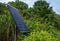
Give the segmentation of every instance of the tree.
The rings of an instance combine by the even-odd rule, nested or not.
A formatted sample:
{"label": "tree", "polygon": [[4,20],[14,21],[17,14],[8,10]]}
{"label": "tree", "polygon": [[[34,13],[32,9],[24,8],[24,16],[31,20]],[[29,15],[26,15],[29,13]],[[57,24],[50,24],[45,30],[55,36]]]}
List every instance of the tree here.
{"label": "tree", "polygon": [[20,10],[27,9],[28,9],[28,5],[26,3],[19,1],[18,2],[16,1],[14,2],[9,2],[9,4],[15,7]]}
{"label": "tree", "polygon": [[0,3],[0,14],[5,14],[6,5],[4,3]]}
{"label": "tree", "polygon": [[55,23],[55,27],[59,29],[60,29],[60,15],[56,14],[55,15],[55,21],[54,19]]}
{"label": "tree", "polygon": [[49,2],[48,4],[47,2],[42,0],[39,0],[35,2],[33,7],[36,15],[37,15],[45,19],[48,19],[46,20],[52,22],[53,18],[54,20],[54,16],[55,12],[51,9],[53,8],[49,6]]}

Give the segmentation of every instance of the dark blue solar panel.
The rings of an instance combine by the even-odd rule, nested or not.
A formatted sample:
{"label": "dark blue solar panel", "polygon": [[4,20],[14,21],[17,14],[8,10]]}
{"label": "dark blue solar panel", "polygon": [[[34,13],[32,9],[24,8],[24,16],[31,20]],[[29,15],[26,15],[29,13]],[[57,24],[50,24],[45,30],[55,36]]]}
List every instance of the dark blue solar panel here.
{"label": "dark blue solar panel", "polygon": [[11,15],[12,15],[17,27],[19,32],[26,33],[24,32],[29,32],[27,27],[23,21],[23,20],[17,9],[9,5],[7,5],[8,8],[11,13]]}

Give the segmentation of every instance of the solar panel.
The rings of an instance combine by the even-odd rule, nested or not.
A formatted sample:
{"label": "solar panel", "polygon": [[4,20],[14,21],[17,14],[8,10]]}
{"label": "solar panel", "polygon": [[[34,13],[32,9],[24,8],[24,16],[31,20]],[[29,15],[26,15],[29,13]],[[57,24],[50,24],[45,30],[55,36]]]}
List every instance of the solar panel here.
{"label": "solar panel", "polygon": [[28,29],[23,20],[17,9],[9,5],[7,5],[8,8],[11,13],[12,16],[15,22],[19,32],[20,32],[24,33],[29,32]]}

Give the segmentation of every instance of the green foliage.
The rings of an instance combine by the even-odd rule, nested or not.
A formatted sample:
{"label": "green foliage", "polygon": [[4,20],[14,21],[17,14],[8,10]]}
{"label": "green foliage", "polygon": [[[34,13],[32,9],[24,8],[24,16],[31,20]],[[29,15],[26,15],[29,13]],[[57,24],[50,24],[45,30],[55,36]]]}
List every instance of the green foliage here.
{"label": "green foliage", "polygon": [[46,31],[42,30],[39,32],[40,31],[35,32],[31,32],[29,36],[27,37],[25,37],[25,39],[21,41],[58,41],[58,38],[56,38],[51,34]]}
{"label": "green foliage", "polygon": [[55,28],[54,25],[50,25],[50,23],[47,24],[45,23],[42,24],[38,22],[27,20],[25,20],[25,21],[28,26],[30,30],[29,36],[24,36],[26,37],[21,40],[24,41],[59,41],[59,38],[57,37],[60,37],[59,33],[60,31]]}
{"label": "green foliage", "polygon": [[34,7],[35,14],[39,15],[39,16],[44,18],[44,20],[47,19],[47,21],[52,22],[54,19],[54,11],[51,9],[53,8],[48,5],[50,4],[45,1],[39,0],[40,1],[36,1],[33,7]]}
{"label": "green foliage", "polygon": [[60,28],[60,15],[55,14],[55,25],[59,30]]}
{"label": "green foliage", "polygon": [[3,14],[5,14],[5,10],[6,8],[5,4],[4,4],[0,2],[0,15]]}
{"label": "green foliage", "polygon": [[18,2],[9,2],[9,4],[15,7],[20,10],[27,9],[28,9],[28,5],[25,3],[20,1]]}
{"label": "green foliage", "polygon": [[[18,0],[18,1],[16,0],[15,2],[8,2],[8,4],[10,4],[12,6],[18,9],[23,19],[24,19],[24,22],[26,23],[27,26],[28,26],[30,33],[28,33],[28,35],[24,35],[24,34],[18,32],[18,35],[17,35],[17,41],[60,41],[60,30],[59,29],[60,28],[60,22],[59,23],[60,19],[59,18],[60,18],[60,15],[56,15],[55,12],[52,10],[52,7],[49,6],[49,3],[46,2],[47,1],[39,0],[35,2],[33,7],[30,8],[28,8],[28,5],[25,3]],[[7,31],[9,33],[9,35],[11,35],[12,38],[14,38],[14,28],[17,26],[15,24],[11,15],[4,3],[0,3],[2,5],[0,5],[0,13],[2,13],[0,14],[0,39],[1,41],[4,41],[4,40],[2,40],[2,37],[4,39],[6,38],[6,30],[8,29],[8,31]],[[2,16],[1,14],[3,14]],[[4,8],[4,7],[6,7]],[[57,29],[58,28],[58,29]],[[9,31],[9,32],[8,31]],[[10,37],[10,36],[9,37]]]}

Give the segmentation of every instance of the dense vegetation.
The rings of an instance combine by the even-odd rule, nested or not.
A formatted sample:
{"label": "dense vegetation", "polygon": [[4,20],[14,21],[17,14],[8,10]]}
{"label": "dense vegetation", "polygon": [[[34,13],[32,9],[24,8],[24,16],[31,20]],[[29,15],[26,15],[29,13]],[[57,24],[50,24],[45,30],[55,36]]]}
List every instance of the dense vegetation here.
{"label": "dense vegetation", "polygon": [[[28,27],[30,32],[29,34],[28,32],[28,35],[22,33],[16,32],[18,33],[17,36],[17,41],[60,41],[60,21],[59,23],[60,19],[60,15],[56,14],[52,9],[53,8],[48,5],[50,4],[45,1],[39,0],[34,3],[33,7],[31,7],[29,8],[27,4],[21,1],[16,0],[15,2],[9,2],[7,3],[14,7],[18,9],[20,13],[21,16],[23,17],[24,21]],[[14,29],[16,26],[12,18],[11,14],[6,6],[6,4],[4,3],[0,3],[0,41],[5,41],[3,40],[9,41],[13,41],[14,39]],[[3,38],[3,39],[2,40],[2,38]]]}

